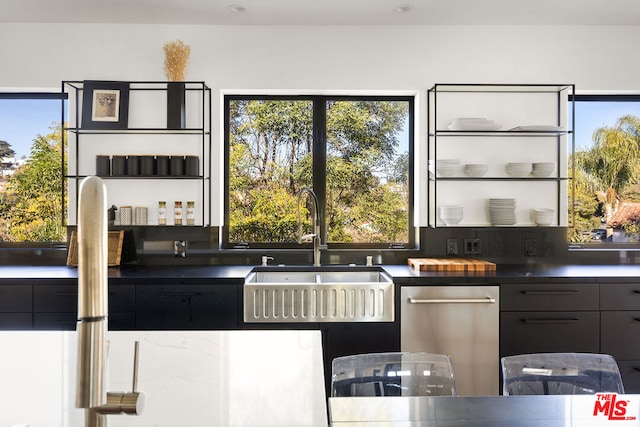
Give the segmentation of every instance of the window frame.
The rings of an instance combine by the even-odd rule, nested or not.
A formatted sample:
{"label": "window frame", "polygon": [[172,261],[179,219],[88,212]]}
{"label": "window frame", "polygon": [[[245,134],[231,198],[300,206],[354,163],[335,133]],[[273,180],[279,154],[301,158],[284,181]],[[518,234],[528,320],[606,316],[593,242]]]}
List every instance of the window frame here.
{"label": "window frame", "polygon": [[286,249],[312,247],[307,243],[261,243],[229,242],[229,203],[230,143],[229,136],[230,126],[229,113],[231,100],[254,100],[275,101],[280,100],[303,101],[313,101],[313,109],[313,189],[317,196],[320,205],[321,221],[321,235],[326,235],[326,222],[324,216],[326,201],[326,130],[323,126],[326,122],[326,105],[328,101],[402,101],[408,103],[408,121],[407,125],[408,149],[408,240],[405,244],[373,243],[328,243],[327,248],[332,249],[358,249],[399,250],[416,249],[418,244],[414,213],[415,200],[414,187],[415,106],[416,100],[414,95],[296,95],[264,94],[225,94],[223,98],[224,140],[223,146],[224,166],[224,183],[223,194],[224,200],[223,221],[220,245],[222,249]]}
{"label": "window frame", "polygon": [[[60,121],[65,115],[65,110],[68,99],[68,95],[62,91],[28,91],[22,90],[10,91],[6,90],[0,90],[0,100],[55,100],[60,101]],[[14,248],[23,249],[56,249],[67,248],[67,241],[51,242],[34,242],[30,241],[16,242],[4,242],[0,241],[0,249],[10,249]],[[60,196],[62,199],[62,212],[60,220],[63,226],[67,226],[65,220],[67,207],[65,201],[65,191],[63,184]],[[62,156],[62,163],[66,158],[66,154],[63,147]],[[61,175],[60,179],[64,183],[65,177]],[[64,125],[60,122],[61,128],[64,132]],[[63,145],[64,143],[64,134],[63,136]]]}
{"label": "window frame", "polygon": [[[625,94],[621,93],[584,93],[573,95],[574,114],[576,122],[580,120],[575,107],[580,102],[635,102],[640,104],[640,93],[629,93]],[[607,251],[612,252],[634,250],[640,250],[640,242],[618,242],[618,243],[602,241],[596,242],[573,242],[567,241],[569,251],[582,251],[586,252],[593,251]],[[572,208],[575,216],[575,194],[572,201]],[[575,146],[572,154],[575,155]]]}

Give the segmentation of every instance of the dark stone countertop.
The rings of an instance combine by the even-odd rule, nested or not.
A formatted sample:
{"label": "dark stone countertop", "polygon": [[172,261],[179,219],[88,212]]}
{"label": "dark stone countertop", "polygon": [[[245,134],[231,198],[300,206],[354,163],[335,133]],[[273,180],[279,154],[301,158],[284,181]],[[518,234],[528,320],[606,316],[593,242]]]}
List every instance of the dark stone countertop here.
{"label": "dark stone countertop", "polygon": [[[462,273],[420,272],[407,265],[381,265],[398,283],[412,284],[440,282],[445,283],[466,283],[494,281],[498,283],[550,281],[548,280],[592,282],[612,281],[623,282],[637,281],[640,277],[640,265],[573,265],[528,264],[524,265],[498,265],[495,272]],[[256,265],[204,265],[202,266],[132,266],[112,267],[108,269],[109,279],[120,280],[131,280],[137,282],[147,282],[192,279],[199,283],[217,283],[242,284],[245,277]],[[0,284],[13,280],[77,279],[77,268],[65,266],[0,266]]]}

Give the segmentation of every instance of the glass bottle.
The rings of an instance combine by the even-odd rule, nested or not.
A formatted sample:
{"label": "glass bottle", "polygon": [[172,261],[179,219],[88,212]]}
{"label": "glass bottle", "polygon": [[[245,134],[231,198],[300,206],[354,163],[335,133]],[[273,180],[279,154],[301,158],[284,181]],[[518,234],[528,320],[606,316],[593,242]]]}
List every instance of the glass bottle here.
{"label": "glass bottle", "polygon": [[187,225],[195,225],[195,216],[194,201],[187,201],[186,216],[187,221]]}
{"label": "glass bottle", "polygon": [[180,201],[175,201],[174,206],[174,225],[182,225],[182,202]]}
{"label": "glass bottle", "polygon": [[158,204],[158,224],[161,225],[166,225],[166,201],[159,201]]}

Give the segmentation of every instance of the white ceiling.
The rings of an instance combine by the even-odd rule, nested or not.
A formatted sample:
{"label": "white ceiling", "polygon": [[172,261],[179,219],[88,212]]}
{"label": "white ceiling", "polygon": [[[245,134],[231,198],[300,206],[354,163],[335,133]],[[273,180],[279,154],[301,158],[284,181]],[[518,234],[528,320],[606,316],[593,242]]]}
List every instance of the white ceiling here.
{"label": "white ceiling", "polygon": [[[640,0],[0,0],[0,22],[13,23],[113,23],[231,25],[584,25],[640,25]],[[410,11],[403,13],[396,12],[395,7],[409,5]],[[239,5],[244,11],[235,13],[229,10],[231,5]]]}

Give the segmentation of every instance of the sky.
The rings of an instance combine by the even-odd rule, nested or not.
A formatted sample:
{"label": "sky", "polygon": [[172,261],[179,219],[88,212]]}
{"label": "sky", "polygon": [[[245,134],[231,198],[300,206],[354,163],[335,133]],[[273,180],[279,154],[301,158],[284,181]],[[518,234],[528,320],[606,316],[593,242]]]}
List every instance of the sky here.
{"label": "sky", "polygon": [[640,102],[590,102],[584,101],[576,103],[575,143],[576,150],[584,149],[592,145],[592,136],[594,131],[598,128],[605,126],[609,127],[614,126],[617,120],[624,115],[631,114],[640,117]]}
{"label": "sky", "polygon": [[16,153],[16,158],[29,155],[32,143],[38,134],[45,135],[51,132],[50,128],[54,122],[59,123],[61,119],[61,108],[59,100],[30,100],[0,99],[0,140],[7,142]]}

